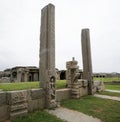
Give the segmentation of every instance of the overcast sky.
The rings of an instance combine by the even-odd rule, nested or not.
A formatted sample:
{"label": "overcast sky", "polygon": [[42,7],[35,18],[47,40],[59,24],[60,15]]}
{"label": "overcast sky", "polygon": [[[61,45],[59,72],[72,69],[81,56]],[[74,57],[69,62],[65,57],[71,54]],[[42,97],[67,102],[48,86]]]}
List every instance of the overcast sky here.
{"label": "overcast sky", "polygon": [[55,31],[56,35],[56,67],[61,70],[62,69],[66,69],[66,61],[70,61],[74,56],[78,63],[81,70],[82,68],[81,42],[81,28],[90,28],[91,46],[93,72],[120,72],[120,0],[0,0],[0,70],[2,70],[16,66],[39,66],[39,43],[41,13],[41,9],[46,5],[50,3],[54,4],[56,8],[55,9],[56,15],[55,19],[56,27]]}

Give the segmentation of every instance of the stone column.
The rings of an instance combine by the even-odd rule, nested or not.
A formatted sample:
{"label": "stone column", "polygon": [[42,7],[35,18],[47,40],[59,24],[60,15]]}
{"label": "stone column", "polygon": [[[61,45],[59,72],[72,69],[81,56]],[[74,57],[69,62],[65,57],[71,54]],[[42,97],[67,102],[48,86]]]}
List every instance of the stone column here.
{"label": "stone column", "polygon": [[29,71],[26,69],[25,68],[24,76],[24,80],[25,82],[30,81],[28,79],[28,75]]}
{"label": "stone column", "polygon": [[45,90],[46,104],[46,108],[52,108],[56,106],[55,88],[56,77],[55,68],[55,6],[51,4],[50,4],[46,6],[41,10],[41,25],[40,42],[40,63],[39,67],[40,77],[40,87],[41,87]]}
{"label": "stone column", "polygon": [[38,73],[36,71],[33,76],[34,81],[38,81]]}
{"label": "stone column", "polygon": [[66,62],[66,69],[67,67],[66,74],[66,78],[67,86],[68,88],[72,88],[72,86],[74,81],[74,77],[78,72],[79,74],[79,66],[77,65],[78,63],[76,60],[75,61],[73,57],[72,61],[70,61]]}
{"label": "stone column", "polygon": [[92,66],[91,55],[91,51],[90,40],[89,29],[82,29],[81,38],[82,50],[83,64],[83,79],[89,80],[88,81],[88,94],[91,95],[92,95],[93,80],[92,77]]}
{"label": "stone column", "polygon": [[21,68],[20,67],[17,71],[17,82],[21,82],[22,72]]}

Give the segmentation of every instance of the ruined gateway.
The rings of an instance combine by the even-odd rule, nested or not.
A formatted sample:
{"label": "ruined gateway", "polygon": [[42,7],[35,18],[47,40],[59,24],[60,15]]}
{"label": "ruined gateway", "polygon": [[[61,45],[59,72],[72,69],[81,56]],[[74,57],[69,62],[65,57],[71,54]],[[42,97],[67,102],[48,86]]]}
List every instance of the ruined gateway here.
{"label": "ruined gateway", "polygon": [[[83,71],[79,69],[78,62],[77,62],[74,57],[71,61],[66,61],[66,71],[61,71],[61,72],[57,69],[55,67],[55,6],[51,4],[46,5],[41,11],[41,20],[40,41],[40,52],[39,50],[40,57],[39,68],[35,67],[13,67],[15,68],[5,70],[5,72],[1,73],[1,76],[4,77],[6,76],[10,78],[12,82],[33,81],[33,80],[40,81],[40,87],[42,88],[25,90],[11,91],[6,92],[2,91],[0,93],[0,112],[3,114],[0,114],[0,122],[2,122],[5,120],[27,115],[29,112],[46,108],[48,109],[56,107],[60,101],[64,99],[68,99],[72,98],[77,99],[81,97],[89,94],[90,95],[94,94],[96,91],[100,91],[104,89],[104,85],[100,82],[93,82],[92,67],[90,44],[90,40],[89,29],[82,29],[81,36],[82,40],[82,45],[83,67]],[[64,79],[66,76],[66,87],[68,88],[60,89],[56,90],[56,80],[62,78]],[[60,74],[65,75],[64,77],[60,77]]]}

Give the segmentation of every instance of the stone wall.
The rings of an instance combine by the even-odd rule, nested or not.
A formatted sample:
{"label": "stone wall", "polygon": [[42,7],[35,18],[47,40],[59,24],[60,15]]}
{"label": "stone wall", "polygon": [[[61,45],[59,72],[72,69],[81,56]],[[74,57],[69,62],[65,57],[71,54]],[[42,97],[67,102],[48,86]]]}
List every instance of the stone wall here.
{"label": "stone wall", "polygon": [[[13,119],[19,116],[24,116],[28,114],[28,113],[33,111],[36,110],[44,109],[45,107],[45,94],[42,88],[38,89],[23,90],[15,91],[7,91],[9,92],[0,91],[0,122],[4,122],[2,121],[9,119]],[[68,88],[64,88],[66,89],[62,89],[56,90],[56,101],[58,104],[61,100],[73,98],[73,91],[71,91],[75,89]],[[83,83],[80,85],[79,92],[79,97],[83,96],[88,95],[88,87],[86,81],[80,83]],[[104,84],[101,82],[95,82],[94,91],[94,92],[104,90]]]}
{"label": "stone wall", "polygon": [[24,90],[14,91],[10,91],[6,92],[0,91],[0,122],[4,122],[2,121],[9,119],[13,119],[19,116],[24,116],[28,114],[28,112],[32,112],[34,110],[39,110],[44,108],[44,105],[45,101],[44,96],[43,89],[32,89],[30,90]]}
{"label": "stone wall", "polygon": [[[28,113],[33,111],[35,110],[39,110],[45,108],[45,95],[42,88],[38,89],[23,90],[15,91],[7,91],[9,92],[0,91],[0,122],[2,122],[8,119],[13,119],[19,116],[24,116],[28,114]],[[67,89],[64,89],[56,90],[56,102],[59,102],[64,99],[68,99],[71,98],[71,89],[65,88]]]}

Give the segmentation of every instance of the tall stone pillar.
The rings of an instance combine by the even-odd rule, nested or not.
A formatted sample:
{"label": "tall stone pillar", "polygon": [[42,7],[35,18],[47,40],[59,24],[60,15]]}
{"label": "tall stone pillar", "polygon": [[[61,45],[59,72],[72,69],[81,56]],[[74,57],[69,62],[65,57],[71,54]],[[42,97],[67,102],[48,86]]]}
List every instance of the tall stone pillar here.
{"label": "tall stone pillar", "polygon": [[92,95],[93,82],[92,75],[92,66],[91,55],[91,51],[90,40],[89,29],[82,29],[81,38],[82,50],[83,64],[83,78],[87,80],[88,80],[88,94],[91,95]]}
{"label": "tall stone pillar", "polygon": [[55,68],[55,6],[51,4],[50,4],[46,6],[41,10],[41,25],[40,42],[40,63],[39,67],[40,77],[40,87],[42,87],[45,91],[46,108],[52,108],[56,106],[55,88],[56,77]]}

